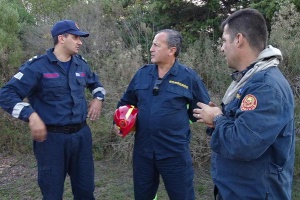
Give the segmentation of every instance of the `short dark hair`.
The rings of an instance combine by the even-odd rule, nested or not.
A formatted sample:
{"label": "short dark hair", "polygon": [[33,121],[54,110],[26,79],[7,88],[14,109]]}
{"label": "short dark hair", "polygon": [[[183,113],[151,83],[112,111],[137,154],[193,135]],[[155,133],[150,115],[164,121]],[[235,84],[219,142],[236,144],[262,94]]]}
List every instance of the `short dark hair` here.
{"label": "short dark hair", "polygon": [[163,32],[167,33],[168,34],[167,41],[168,47],[176,47],[175,57],[177,57],[181,51],[182,45],[182,36],[178,31],[171,29],[164,29],[162,30],[157,32],[157,34]]}
{"label": "short dark hair", "polygon": [[264,16],[258,11],[256,9],[246,8],[247,9],[242,9],[235,12],[229,16],[227,18],[221,25],[221,29],[224,33],[224,28],[227,24],[229,29],[229,31],[232,39],[237,35],[235,34],[241,33],[248,41],[250,46],[260,51],[262,51],[267,45],[268,33],[266,22]]}
{"label": "short dark hair", "polygon": [[[54,46],[56,46],[57,43],[58,45],[58,37],[59,35],[53,37]],[[62,35],[66,37],[70,34],[68,33],[63,33]]]}

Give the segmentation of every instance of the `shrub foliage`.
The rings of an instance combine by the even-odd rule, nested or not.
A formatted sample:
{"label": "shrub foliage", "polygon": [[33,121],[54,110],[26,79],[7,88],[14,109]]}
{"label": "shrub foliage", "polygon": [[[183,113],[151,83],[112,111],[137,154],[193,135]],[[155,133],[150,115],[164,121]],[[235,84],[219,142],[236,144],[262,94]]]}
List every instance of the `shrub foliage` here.
{"label": "shrub foliage", "polygon": [[[105,157],[116,157],[125,163],[131,162],[131,156],[133,145],[133,134],[124,139],[116,137],[112,131],[112,117],[117,103],[137,69],[147,62],[149,47],[151,43],[154,30],[150,28],[154,22],[143,21],[143,12],[138,11],[134,12],[134,18],[130,18],[130,13],[134,11],[134,7],[130,8],[130,12],[122,10],[122,5],[115,1],[101,0],[103,1],[72,1],[68,9],[58,15],[51,12],[40,20],[33,26],[22,26],[20,38],[23,48],[24,57],[16,50],[18,56],[17,61],[23,61],[37,54],[44,53],[46,49],[52,47],[53,43],[50,33],[50,29],[54,22],[63,18],[75,20],[82,30],[90,32],[90,37],[84,39],[81,53],[88,61],[92,69],[98,73],[102,82],[107,90],[107,94],[100,120],[90,124],[94,135],[94,150],[96,159],[101,159]],[[292,3],[282,3],[280,11],[276,13],[272,25],[269,43],[280,48],[284,55],[284,61],[280,67],[288,79],[295,93],[296,105],[295,112],[296,132],[300,133],[300,74],[299,59],[300,49],[299,25],[300,21],[299,15]],[[208,33],[200,31],[198,39],[193,43],[184,43],[185,50],[178,59],[183,63],[195,69],[203,79],[209,90],[211,98],[214,102],[219,103],[226,89],[230,83],[230,71],[227,67],[224,58],[219,52],[220,45],[216,42],[211,40]],[[31,151],[31,143],[29,130],[26,123],[13,119],[1,110],[0,115],[1,138],[0,143],[1,151],[13,153],[26,153]],[[193,136],[191,144],[191,150],[196,165],[206,165],[210,158],[210,150],[204,126],[196,123],[191,125]],[[18,66],[5,65],[2,58],[0,64],[1,76],[0,85],[4,84],[17,70]],[[0,53],[5,52],[14,55],[13,51],[6,51],[9,46],[0,46]],[[296,175],[299,175],[300,165],[296,164]],[[300,152],[299,141],[297,141],[297,152]],[[5,34],[0,27],[0,37]],[[16,61],[15,65],[20,64]],[[295,162],[300,163],[299,159]]]}

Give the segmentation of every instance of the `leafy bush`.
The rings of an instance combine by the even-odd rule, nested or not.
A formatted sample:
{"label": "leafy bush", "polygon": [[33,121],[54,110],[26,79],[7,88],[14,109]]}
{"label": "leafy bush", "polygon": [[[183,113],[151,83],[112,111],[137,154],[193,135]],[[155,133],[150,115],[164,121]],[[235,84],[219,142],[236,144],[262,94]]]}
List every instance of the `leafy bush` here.
{"label": "leafy bush", "polygon": [[283,56],[284,60],[280,67],[283,72],[286,76],[293,90],[295,97],[295,116],[296,142],[296,150],[295,171],[295,175],[300,176],[300,146],[299,142],[300,124],[300,56],[300,13],[296,11],[295,6],[288,1],[283,2],[280,11],[274,16],[273,20],[272,29],[270,37],[270,42],[279,48],[283,52]]}
{"label": "leafy bush", "polygon": [[0,25],[1,23],[0,32],[0,81],[7,81],[6,77],[16,70],[14,67],[20,64],[20,59],[22,55],[21,43],[18,37],[19,29],[20,24],[18,23],[19,15],[16,9],[8,2],[4,0],[0,0]]}
{"label": "leafy bush", "polygon": [[[116,137],[112,130],[112,118],[117,103],[137,69],[143,65],[147,57],[144,50],[149,48],[151,32],[141,18],[129,22],[122,18],[123,11],[120,10],[118,19],[108,13],[107,4],[111,3],[110,9],[121,9],[117,1],[83,1],[70,6],[64,13],[64,18],[76,21],[82,30],[86,30],[91,34],[89,38],[84,38],[81,53],[88,61],[93,70],[97,72],[107,91],[107,95],[100,120],[94,123],[89,122],[93,133],[95,158],[100,159],[113,156],[125,163],[131,162],[131,156],[133,145],[133,135],[124,139]],[[208,88],[212,101],[219,104],[231,80],[229,75],[231,71],[227,66],[225,60],[219,51],[219,45],[211,41],[207,33],[200,31],[198,40],[192,44],[185,44],[186,52],[181,53],[179,60],[197,71]],[[281,68],[290,82],[296,97],[295,119],[297,132],[299,133],[300,110],[299,106],[300,80],[299,56],[300,50],[299,23],[299,14],[294,9],[292,4],[283,4],[281,11],[277,13],[273,23],[269,42],[283,51],[284,59]],[[9,151],[13,153],[31,151],[31,143],[29,131],[27,124],[2,114],[4,111],[0,111],[1,140],[0,141],[1,151]],[[56,16],[54,12],[45,17],[34,26],[24,26],[22,38],[23,45],[26,50],[27,59],[38,53],[44,53],[46,49],[53,46],[50,30],[53,23],[60,19],[60,15]],[[210,150],[205,132],[205,128],[202,124],[196,123],[191,125],[193,136],[191,144],[191,150],[196,165],[206,165],[210,158]],[[6,71],[5,78],[11,77],[16,71]],[[300,151],[299,141],[297,139],[297,156]],[[300,166],[296,165],[295,172],[299,174]],[[298,156],[295,163],[300,163]],[[142,39],[137,37],[144,34]],[[139,17],[137,11],[135,18]],[[148,44],[140,44],[141,41]],[[4,83],[2,79],[0,85]]]}

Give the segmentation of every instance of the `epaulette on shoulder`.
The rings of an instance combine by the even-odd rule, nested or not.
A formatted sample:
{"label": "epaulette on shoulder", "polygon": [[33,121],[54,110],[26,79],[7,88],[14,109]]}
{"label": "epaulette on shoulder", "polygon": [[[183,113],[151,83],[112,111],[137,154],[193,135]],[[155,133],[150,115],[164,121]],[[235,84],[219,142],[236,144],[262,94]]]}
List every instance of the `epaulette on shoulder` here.
{"label": "epaulette on shoulder", "polygon": [[189,73],[195,78],[197,78],[199,76],[195,70],[189,67],[185,66],[184,65],[185,70]]}
{"label": "epaulette on shoulder", "polygon": [[37,60],[38,60],[43,56],[41,55],[36,55],[26,61],[29,63],[32,63],[36,61]]}
{"label": "epaulette on shoulder", "polygon": [[189,67],[185,65],[181,65],[185,68],[185,70],[189,72],[189,73],[193,73],[193,70]]}
{"label": "epaulette on shoulder", "polygon": [[81,60],[83,60],[86,64],[87,62],[87,60],[85,58],[78,54],[74,55]]}

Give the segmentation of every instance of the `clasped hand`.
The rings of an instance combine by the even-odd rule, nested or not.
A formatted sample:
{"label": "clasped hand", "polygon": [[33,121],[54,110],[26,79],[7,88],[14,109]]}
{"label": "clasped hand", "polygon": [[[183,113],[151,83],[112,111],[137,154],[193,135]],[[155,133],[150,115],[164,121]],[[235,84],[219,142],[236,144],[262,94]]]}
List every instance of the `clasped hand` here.
{"label": "clasped hand", "polygon": [[195,108],[193,111],[193,116],[198,119],[197,122],[205,123],[208,127],[214,127],[213,120],[217,115],[222,114],[222,110],[214,103],[213,102],[209,102],[209,104],[205,104],[201,102],[198,102],[197,105],[200,108]]}

